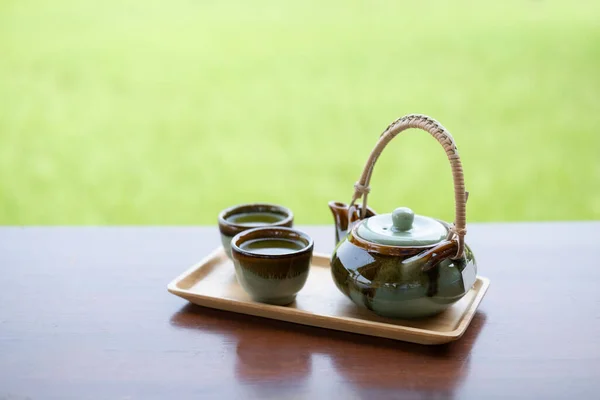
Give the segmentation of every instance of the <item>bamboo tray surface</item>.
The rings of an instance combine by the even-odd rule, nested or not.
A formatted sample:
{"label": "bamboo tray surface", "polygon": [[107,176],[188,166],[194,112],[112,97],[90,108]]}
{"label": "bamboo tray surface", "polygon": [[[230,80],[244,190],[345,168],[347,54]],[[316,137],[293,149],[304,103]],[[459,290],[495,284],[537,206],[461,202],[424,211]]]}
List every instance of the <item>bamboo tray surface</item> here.
{"label": "bamboo tray surface", "polygon": [[304,287],[298,294],[295,302],[287,306],[275,306],[252,301],[237,281],[233,264],[226,255],[221,246],[204,259],[173,280],[168,286],[168,291],[198,305],[218,309],[324,328],[424,344],[440,344],[449,342],[460,338],[466,330],[489,286],[489,279],[479,276],[471,290],[458,302],[437,316],[419,320],[404,320],[379,317],[366,309],[361,309],[344,296],[337,288],[331,277],[328,255],[314,252],[308,279]]}

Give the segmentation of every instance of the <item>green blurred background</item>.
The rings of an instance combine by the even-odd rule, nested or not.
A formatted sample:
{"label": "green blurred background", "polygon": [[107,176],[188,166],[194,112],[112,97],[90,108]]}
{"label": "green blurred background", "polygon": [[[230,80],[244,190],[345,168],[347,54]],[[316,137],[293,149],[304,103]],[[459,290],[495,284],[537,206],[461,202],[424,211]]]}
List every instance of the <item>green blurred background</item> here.
{"label": "green blurred background", "polygon": [[[215,224],[218,211],[233,204],[260,201],[280,203],[295,210],[297,224],[330,223],[328,200],[349,201],[356,180],[381,131],[393,120],[408,113],[425,113],[440,121],[455,137],[464,165],[469,198],[468,221],[599,220],[600,214],[600,1],[423,1],[415,2],[367,1],[164,1],[4,0],[0,2],[0,224],[37,224]],[[452,220],[453,201],[450,169],[442,148],[424,131],[410,130],[397,137],[384,152],[374,172],[369,204],[382,213],[404,204],[419,213]]]}

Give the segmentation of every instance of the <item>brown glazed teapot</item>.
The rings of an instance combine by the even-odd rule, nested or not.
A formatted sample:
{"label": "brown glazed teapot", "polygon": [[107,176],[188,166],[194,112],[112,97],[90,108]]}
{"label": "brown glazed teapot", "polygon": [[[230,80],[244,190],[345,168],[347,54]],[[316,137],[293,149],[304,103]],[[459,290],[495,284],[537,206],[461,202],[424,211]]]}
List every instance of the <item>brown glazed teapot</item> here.
{"label": "brown glazed teapot", "polygon": [[[466,205],[468,194],[465,190],[463,171],[457,148],[451,135],[443,126],[428,116],[412,114],[398,119],[386,128],[370,155],[360,178],[354,187],[354,194],[349,205],[338,202],[329,203],[336,225],[336,247],[331,257],[331,273],[337,288],[356,304],[384,317],[403,318],[415,318],[431,316],[440,313],[462,298],[476,281],[477,267],[472,251],[464,242],[466,231]],[[367,205],[367,198],[370,191],[369,184],[375,163],[385,147],[396,135],[409,128],[418,128],[430,133],[443,147],[450,162],[454,184],[455,210],[455,220],[452,224],[433,218],[415,214],[411,209],[400,207],[387,214],[378,214]],[[355,203],[362,196],[362,204]]]}

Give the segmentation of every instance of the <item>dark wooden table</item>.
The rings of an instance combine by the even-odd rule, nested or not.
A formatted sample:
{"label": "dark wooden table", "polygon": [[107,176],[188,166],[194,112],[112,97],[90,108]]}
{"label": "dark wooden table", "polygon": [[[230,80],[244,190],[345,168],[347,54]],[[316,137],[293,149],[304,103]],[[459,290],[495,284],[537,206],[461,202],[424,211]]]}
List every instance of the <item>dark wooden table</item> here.
{"label": "dark wooden table", "polygon": [[[309,327],[196,307],[166,292],[167,283],[220,244],[216,228],[0,228],[0,399],[68,399],[239,398],[243,399],[318,398],[509,398],[600,398],[600,222],[583,223],[471,224],[467,238],[478,259],[480,274],[491,279],[491,286],[469,329],[460,340],[448,345],[429,347]],[[317,252],[330,252],[333,246],[333,227],[301,227],[315,238]]]}

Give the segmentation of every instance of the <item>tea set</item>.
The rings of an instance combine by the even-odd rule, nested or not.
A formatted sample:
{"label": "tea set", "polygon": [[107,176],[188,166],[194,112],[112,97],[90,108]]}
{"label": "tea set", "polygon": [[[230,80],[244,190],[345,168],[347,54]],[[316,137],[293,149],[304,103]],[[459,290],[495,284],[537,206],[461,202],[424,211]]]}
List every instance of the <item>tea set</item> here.
{"label": "tea set", "polygon": [[[336,246],[330,258],[331,277],[337,289],[358,307],[366,309],[382,317],[407,319],[429,317],[440,313],[463,298],[475,283],[477,272],[477,264],[472,251],[464,242],[466,231],[466,205],[468,194],[465,189],[462,165],[453,137],[439,122],[425,115],[411,114],[398,119],[388,126],[380,136],[366,163],[359,180],[354,184],[354,192],[349,204],[333,201],[328,204],[334,218]],[[289,208],[273,204],[259,203],[234,206],[222,211],[217,218],[223,247],[227,255],[233,262],[237,281],[254,301],[281,306],[290,305],[305,285],[310,272],[314,243],[310,236],[294,227],[294,214]],[[455,219],[453,223],[417,214],[407,207],[399,207],[386,214],[378,214],[367,204],[371,176],[377,160],[388,143],[401,132],[410,128],[422,129],[432,135],[443,147],[451,166],[454,187]]]}

